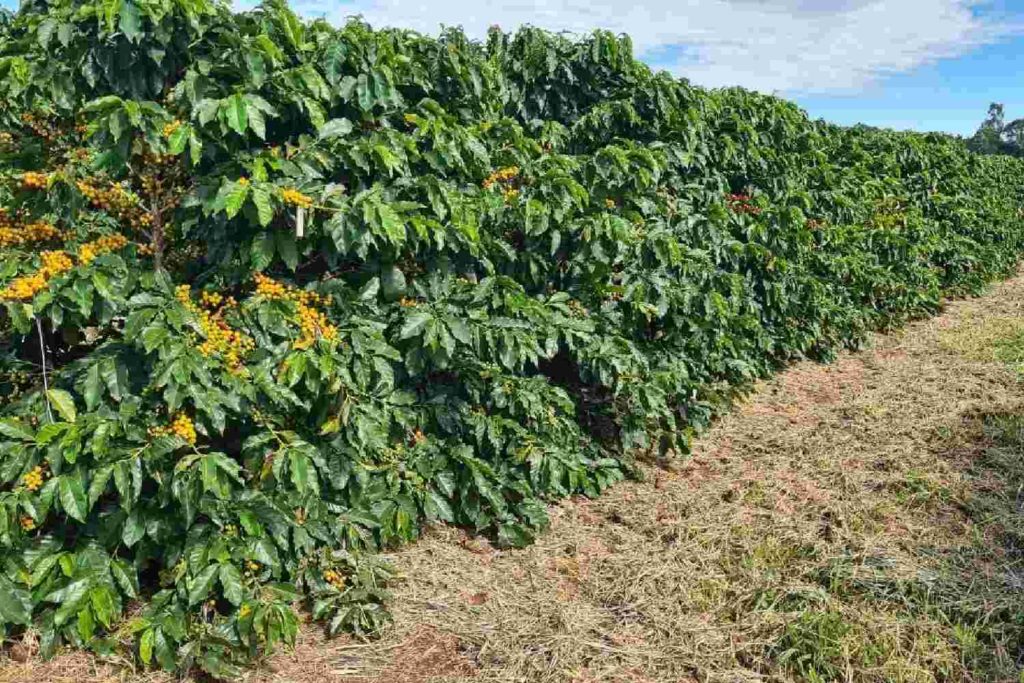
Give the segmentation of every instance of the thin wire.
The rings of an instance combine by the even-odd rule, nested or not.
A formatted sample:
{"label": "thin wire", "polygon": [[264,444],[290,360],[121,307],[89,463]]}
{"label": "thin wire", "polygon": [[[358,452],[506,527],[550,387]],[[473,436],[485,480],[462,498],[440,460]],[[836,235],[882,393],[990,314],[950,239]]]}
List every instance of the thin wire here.
{"label": "thin wire", "polygon": [[47,363],[43,332],[40,318],[36,316],[36,325],[39,339],[42,367],[42,372],[46,404],[47,415],[50,423],[54,422],[49,399],[48,390]]}

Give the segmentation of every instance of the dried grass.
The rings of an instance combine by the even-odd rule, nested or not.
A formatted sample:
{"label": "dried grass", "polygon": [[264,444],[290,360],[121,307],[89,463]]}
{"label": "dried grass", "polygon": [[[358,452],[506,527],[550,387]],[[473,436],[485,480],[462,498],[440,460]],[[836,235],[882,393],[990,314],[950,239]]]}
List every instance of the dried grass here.
{"label": "dried grass", "polygon": [[[987,443],[979,415],[1020,410],[1022,398],[1017,374],[996,351],[1006,339],[1024,335],[1024,277],[1001,284],[987,297],[951,303],[941,317],[913,324],[894,335],[875,337],[869,350],[842,355],[834,364],[801,363],[764,384],[697,443],[694,455],[672,471],[646,467],[643,481],[623,483],[597,500],[574,499],[552,508],[552,529],[524,551],[500,551],[455,529],[438,529],[392,558],[406,579],[395,589],[395,624],[378,642],[325,641],[309,626],[295,652],[278,654],[247,679],[269,683],[451,681],[526,682],[779,681],[801,678],[794,657],[807,652],[825,657],[841,679],[857,681],[978,680],[961,633],[913,600],[912,589],[956,559],[966,572],[998,577],[1003,569],[993,533],[965,511],[980,486],[1001,487],[999,479],[977,481],[969,472]],[[137,676],[74,652],[48,662],[0,663],[0,683],[19,681],[167,681],[160,675]]]}

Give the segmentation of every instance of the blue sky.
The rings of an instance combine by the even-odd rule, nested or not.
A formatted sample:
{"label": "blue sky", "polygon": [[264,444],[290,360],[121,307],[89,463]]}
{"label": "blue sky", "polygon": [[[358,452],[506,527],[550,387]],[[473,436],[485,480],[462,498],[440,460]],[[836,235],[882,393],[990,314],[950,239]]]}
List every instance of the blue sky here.
{"label": "blue sky", "polygon": [[[1021,66],[1024,61],[1024,35],[1010,35],[991,44],[979,46],[958,57],[944,59],[896,74],[887,76],[851,95],[801,94],[792,97],[812,115],[844,124],[864,122],[902,129],[938,130],[968,135],[974,132],[991,102],[1003,102],[1009,118],[1024,117],[1024,83]],[[1018,22],[1024,15],[1024,0],[1016,0],[1003,5],[1014,9]]]}
{"label": "blue sky", "polygon": [[[306,16],[325,16],[336,23],[358,13],[375,26],[396,25],[434,34],[441,25],[463,25],[470,34],[481,38],[492,23],[509,31],[525,23],[578,33],[601,28],[632,35],[638,55],[653,65],[707,86],[739,85],[793,99],[813,116],[845,124],[860,122],[903,129],[938,130],[968,135],[974,131],[992,101],[1005,103],[1008,118],[1024,117],[1024,80],[1014,63],[1024,57],[1024,0],[640,0],[495,0],[473,3],[455,0],[292,0],[292,6]],[[0,6],[13,6],[17,0],[0,0]]]}

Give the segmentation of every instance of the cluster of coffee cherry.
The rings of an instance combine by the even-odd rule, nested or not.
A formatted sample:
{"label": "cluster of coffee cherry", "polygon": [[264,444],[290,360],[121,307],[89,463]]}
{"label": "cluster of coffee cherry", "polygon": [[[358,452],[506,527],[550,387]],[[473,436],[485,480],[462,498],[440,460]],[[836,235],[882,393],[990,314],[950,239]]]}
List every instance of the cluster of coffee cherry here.
{"label": "cluster of coffee cherry", "polygon": [[281,191],[281,198],[284,203],[289,205],[293,205],[300,208],[309,209],[313,207],[313,198],[304,194],[293,188],[286,188]]}
{"label": "cluster of coffee cherry", "polygon": [[26,112],[21,115],[21,121],[37,136],[47,142],[51,142],[59,136],[59,130],[55,123],[51,120],[31,112]]}
{"label": "cluster of coffee cherry", "polygon": [[191,445],[195,444],[197,440],[197,434],[193,423],[189,416],[183,412],[178,412],[172,419],[169,425],[162,427],[154,427],[149,430],[150,435],[154,437],[174,435],[178,436]]}
{"label": "cluster of coffee cherry", "polygon": [[129,226],[134,229],[145,229],[151,224],[151,215],[142,207],[140,198],[134,193],[119,184],[111,183],[100,184],[96,181],[83,180],[76,183],[77,187],[93,208],[109,213],[121,223]]}
{"label": "cluster of coffee cherry", "polygon": [[486,191],[496,186],[501,188],[503,197],[506,203],[512,203],[519,197],[520,191],[516,184],[520,171],[519,166],[511,166],[502,168],[492,173],[483,181],[482,186]]}
{"label": "cluster of coffee cherry", "polygon": [[33,492],[38,491],[44,484],[47,474],[46,469],[42,466],[37,466],[24,475],[22,480],[25,487],[28,491]]}
{"label": "cluster of coffee cherry", "polygon": [[297,349],[309,349],[319,338],[329,342],[337,341],[339,334],[337,329],[317,307],[328,302],[328,298],[311,291],[301,290],[278,282],[258,272],[255,277],[257,295],[269,300],[285,300],[294,302],[297,310],[300,327],[300,337],[292,345]]}
{"label": "cluster of coffee cherry", "polygon": [[87,265],[100,255],[118,250],[122,248],[128,244],[128,240],[123,235],[115,234],[103,236],[95,240],[81,245],[78,250],[77,257],[82,265]]}
{"label": "cluster of coffee cherry", "polygon": [[21,189],[28,191],[35,191],[47,189],[49,182],[49,175],[45,173],[35,172],[25,172],[21,178]]}
{"label": "cluster of coffee cherry", "polygon": [[727,197],[727,203],[731,211],[735,213],[757,215],[763,212],[761,208],[752,203],[752,199],[749,195],[741,194],[729,194]]}
{"label": "cluster of coffee cherry", "polygon": [[29,223],[24,223],[16,217],[9,214],[6,209],[0,207],[0,248],[5,248],[39,242],[55,240],[66,237],[65,233],[46,221],[36,221]]}
{"label": "cluster of coffee cherry", "polygon": [[196,347],[204,357],[219,357],[231,372],[236,373],[243,371],[243,358],[256,347],[252,338],[231,327],[226,319],[226,315],[238,306],[236,300],[232,297],[215,292],[202,292],[197,303],[193,302],[190,285],[182,284],[176,288],[175,298],[195,316],[201,330],[203,341]]}
{"label": "cluster of coffee cherry", "polygon": [[70,270],[74,265],[70,257],[64,251],[44,251],[39,254],[43,265],[34,273],[16,278],[9,283],[7,287],[0,291],[0,299],[10,301],[23,301],[30,300],[38,293],[47,287],[50,280]]}

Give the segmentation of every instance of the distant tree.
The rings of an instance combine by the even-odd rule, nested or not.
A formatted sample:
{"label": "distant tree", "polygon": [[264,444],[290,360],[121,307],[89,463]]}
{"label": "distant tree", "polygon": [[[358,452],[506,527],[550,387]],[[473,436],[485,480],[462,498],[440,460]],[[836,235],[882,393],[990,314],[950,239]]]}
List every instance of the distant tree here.
{"label": "distant tree", "polygon": [[1024,156],[1024,118],[1014,120],[1009,123],[1005,122],[1005,114],[1003,105],[999,103],[992,103],[989,108],[987,116],[976,132],[968,141],[968,145],[971,150],[983,154],[1006,154],[1016,156]]}

